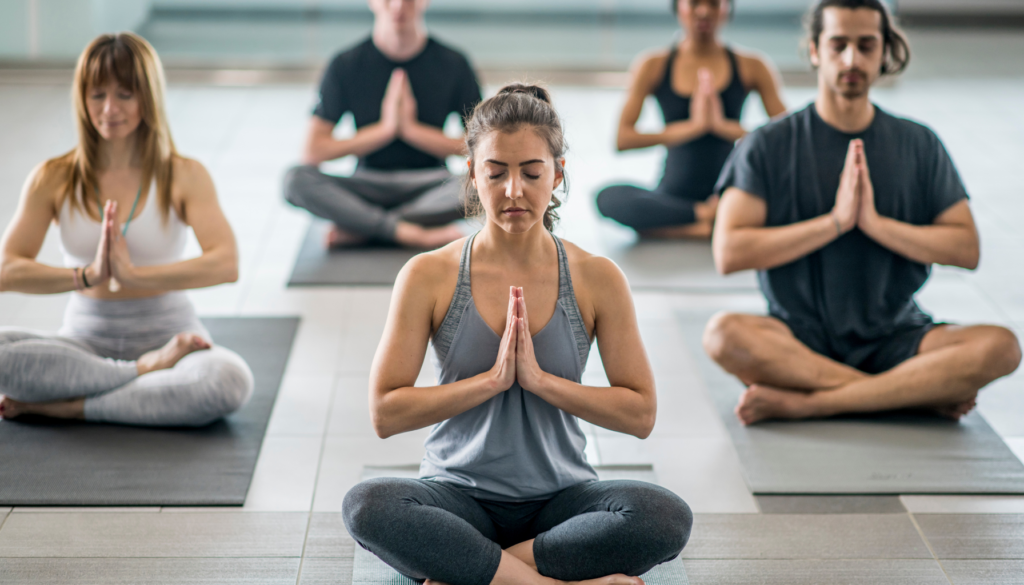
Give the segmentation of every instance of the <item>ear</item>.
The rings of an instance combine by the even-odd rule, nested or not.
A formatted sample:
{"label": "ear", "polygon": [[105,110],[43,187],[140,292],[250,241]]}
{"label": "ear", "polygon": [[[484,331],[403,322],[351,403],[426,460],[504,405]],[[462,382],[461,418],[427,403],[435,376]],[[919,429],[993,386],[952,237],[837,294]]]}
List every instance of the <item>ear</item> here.
{"label": "ear", "polygon": [[820,65],[820,60],[818,48],[818,44],[815,40],[808,43],[809,56],[812,66],[817,69]]}
{"label": "ear", "polygon": [[558,160],[559,164],[562,170],[560,171],[556,170],[555,178],[552,191],[556,189],[563,183],[564,177],[564,171],[566,162],[564,157]]}

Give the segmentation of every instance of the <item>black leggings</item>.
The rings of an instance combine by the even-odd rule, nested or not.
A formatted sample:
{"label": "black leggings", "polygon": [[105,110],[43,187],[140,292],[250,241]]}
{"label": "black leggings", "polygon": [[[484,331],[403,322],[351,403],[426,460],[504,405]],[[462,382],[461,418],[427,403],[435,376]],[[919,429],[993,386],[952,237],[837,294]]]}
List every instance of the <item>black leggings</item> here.
{"label": "black leggings", "polygon": [[475,499],[463,490],[441,482],[400,478],[377,478],[361,482],[345,496],[342,516],[349,532],[358,543],[404,575],[417,580],[431,579],[454,585],[487,585],[494,579],[503,549],[535,537],[534,557],[540,574],[560,580],[583,580],[621,573],[636,577],[678,556],[687,542],[692,524],[692,512],[683,500],[665,488],[643,482],[623,480],[586,482],[567,488],[547,500],[523,502],[499,502]]}
{"label": "black leggings", "polygon": [[601,214],[635,230],[640,231],[663,227],[694,224],[696,220],[694,205],[706,199],[695,199],[658,190],[653,191],[631,185],[612,185],[600,191],[597,196],[596,203]]}

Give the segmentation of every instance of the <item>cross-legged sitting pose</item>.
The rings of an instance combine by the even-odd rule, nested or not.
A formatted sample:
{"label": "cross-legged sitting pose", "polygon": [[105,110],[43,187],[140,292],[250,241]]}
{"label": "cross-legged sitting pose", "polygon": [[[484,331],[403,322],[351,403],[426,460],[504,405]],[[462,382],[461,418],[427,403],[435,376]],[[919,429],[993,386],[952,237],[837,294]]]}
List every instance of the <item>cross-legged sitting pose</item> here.
{"label": "cross-legged sitting pose", "polygon": [[[463,154],[464,140],[445,136],[441,129],[451,112],[465,117],[480,99],[480,91],[474,72],[465,56],[428,36],[424,18],[428,0],[368,0],[375,17],[372,37],[337,55],[326,69],[320,88],[320,101],[314,110],[301,166],[291,169],[285,179],[286,200],[334,223],[327,242],[328,247],[356,244],[371,240],[397,243],[411,247],[435,248],[461,237],[462,231],[449,223],[463,217],[459,183],[445,168],[445,156]],[[320,163],[350,155],[359,156],[358,168],[351,177],[328,176],[317,168]],[[336,139],[332,133],[344,113],[351,112],[358,132],[348,139]]]}
{"label": "cross-legged sitting pose", "polygon": [[[730,13],[731,0],[670,0],[686,37],[668,50],[642,55],[634,66],[625,104],[619,121],[617,147],[620,151],[663,145],[668,149],[661,181],[654,190],[628,185],[613,185],[602,190],[597,197],[598,210],[604,215],[649,236],[675,238],[710,238],[719,198],[713,193],[716,180],[736,141],[746,134],[739,121],[749,91],[757,90],[769,116],[776,116],[786,111],[778,92],[778,77],[767,58],[743,52],[735,52],[717,37],[718,30]],[[651,95],[658,101],[665,123],[664,131],[653,134],[642,133],[635,128],[646,97]]]}
{"label": "cross-legged sitting pose", "polygon": [[803,418],[907,408],[926,408],[957,420],[973,408],[978,391],[993,380],[1015,371],[1022,357],[1016,337],[1004,327],[936,324],[913,300],[935,263],[974,269],[979,261],[979,240],[964,187],[944,146],[929,128],[887,113],[869,102],[869,88],[880,75],[902,72],[909,59],[908,44],[879,0],[821,0],[810,15],[810,57],[818,71],[819,93],[815,103],[748,136],[737,148],[717,186],[724,191],[713,245],[716,263],[723,273],[757,268],[771,316],[721,314],[712,319],[705,332],[705,349],[721,366],[749,386],[736,410],[746,424],[769,418]]}
{"label": "cross-legged sitting pose", "polygon": [[[370,386],[372,420],[381,438],[433,425],[417,480],[386,478],[363,481],[344,497],[344,523],[357,542],[410,578],[454,585],[525,584],[596,579],[596,583],[641,585],[636,576],[679,555],[688,538],[693,517],[684,501],[664,488],[637,481],[600,481],[584,455],[585,438],[576,419],[642,438],[649,436],[655,422],[656,398],[653,376],[640,336],[628,284],[616,266],[550,234],[559,200],[552,193],[564,180],[564,142],[561,124],[545,89],[513,83],[477,107],[467,127],[469,173],[465,187],[468,207],[482,210],[486,225],[477,235],[412,259],[399,275],[385,331],[373,363]],[[611,387],[590,387],[579,384],[595,336]],[[413,387],[431,339],[439,386]]]}
{"label": "cross-legged sitting pose", "polygon": [[[245,362],[232,351],[214,345],[182,290],[233,281],[237,279],[237,253],[233,233],[220,208],[210,176],[200,163],[177,155],[164,114],[163,74],[157,55],[145,40],[130,33],[100,36],[90,44],[78,61],[72,92],[80,142],[73,151],[39,165],[26,182],[17,212],[3,235],[0,290],[47,295],[72,291],[61,330],[55,335],[0,327],[0,416],[10,419],[26,414],[128,424],[174,426],[207,424],[243,406],[253,390],[253,376]],[[51,222],[58,225],[65,268],[44,265],[36,260]],[[204,251],[200,257],[182,261],[189,226]]]}

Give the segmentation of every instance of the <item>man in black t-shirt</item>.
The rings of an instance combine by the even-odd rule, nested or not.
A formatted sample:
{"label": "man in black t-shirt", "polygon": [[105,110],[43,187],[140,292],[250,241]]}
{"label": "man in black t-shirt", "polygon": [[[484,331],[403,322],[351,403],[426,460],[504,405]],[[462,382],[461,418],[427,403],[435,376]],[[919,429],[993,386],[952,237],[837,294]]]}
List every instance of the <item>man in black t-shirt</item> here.
{"label": "man in black t-shirt", "polygon": [[755,131],[740,143],[721,173],[716,191],[722,194],[713,244],[716,264],[723,273],[757,268],[762,291],[768,300],[769,317],[722,313],[710,321],[704,335],[705,349],[722,367],[749,385],[735,412],[746,425],[768,418],[805,418],[906,408],[925,408],[956,420],[974,408],[977,392],[990,382],[1017,369],[1022,355],[1015,335],[1003,327],[937,324],[915,304],[914,297],[936,263],[975,269],[979,260],[979,239],[963,185],[942,143],[928,127],[885,113],[868,100],[869,87],[881,75],[901,72],[910,58],[906,41],[879,0],[820,0],[810,17],[810,57],[818,72],[818,96],[813,105]]}
{"label": "man in black t-shirt", "polygon": [[[463,139],[447,137],[441,130],[449,114],[469,115],[482,94],[468,59],[427,35],[424,18],[427,0],[369,0],[375,19],[371,37],[334,57],[323,76],[304,151],[303,164],[290,170],[285,180],[285,199],[335,223],[327,245],[339,246],[372,240],[391,241],[412,247],[435,248],[463,236],[461,230],[449,223],[463,216],[459,182],[446,171],[445,157],[464,153]],[[359,156],[357,169],[351,177],[330,176],[319,171],[319,163],[351,155]],[[348,139],[335,139],[332,132],[344,113],[351,112],[358,132]]]}

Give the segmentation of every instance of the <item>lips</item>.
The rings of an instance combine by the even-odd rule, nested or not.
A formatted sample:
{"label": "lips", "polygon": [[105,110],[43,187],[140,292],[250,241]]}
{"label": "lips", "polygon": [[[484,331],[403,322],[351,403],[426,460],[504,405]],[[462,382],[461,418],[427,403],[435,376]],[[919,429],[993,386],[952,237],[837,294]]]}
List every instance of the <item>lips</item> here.
{"label": "lips", "polygon": [[502,211],[503,214],[511,216],[519,216],[524,214],[528,211],[525,209],[516,207],[512,207],[506,209]]}

